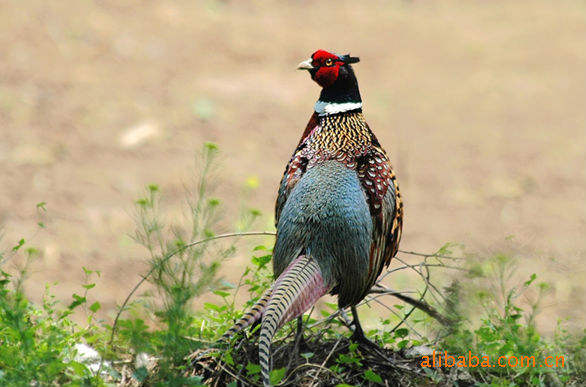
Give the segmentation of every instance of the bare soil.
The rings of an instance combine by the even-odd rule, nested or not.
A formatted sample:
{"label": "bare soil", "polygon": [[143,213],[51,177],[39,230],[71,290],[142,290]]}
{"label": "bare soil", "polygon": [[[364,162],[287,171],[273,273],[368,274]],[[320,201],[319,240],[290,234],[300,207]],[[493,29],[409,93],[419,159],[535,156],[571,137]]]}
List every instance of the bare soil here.
{"label": "bare soil", "polygon": [[[452,1],[438,3],[398,1],[384,2],[326,1],[322,2],[150,1],[127,0],[75,1],[0,1],[0,223],[3,227],[3,244],[7,249],[23,237],[42,250],[42,259],[34,265],[28,287],[38,300],[46,282],[58,281],[57,295],[66,300],[82,284],[82,265],[102,272],[94,292],[107,314],[121,301],[144,268],[145,253],[131,240],[133,203],[147,183],[159,183],[164,193],[163,213],[170,221],[182,217],[185,184],[191,182],[194,153],[205,140],[218,143],[223,155],[223,166],[217,178],[218,194],[227,204],[225,229],[233,229],[232,218],[247,178],[259,181],[250,203],[263,210],[264,218],[258,228],[270,229],[277,184],[288,159],[310,115],[319,90],[304,73],[294,71],[296,64],[319,48],[360,56],[361,62],[355,66],[364,101],[366,117],[395,164],[405,201],[406,213],[402,249],[432,251],[447,242],[459,242],[484,255],[507,248],[522,259],[519,276],[535,272],[555,289],[543,311],[542,329],[550,331],[559,316],[567,316],[579,327],[585,315],[586,155],[586,5],[581,1],[484,2]],[[249,257],[246,251],[231,263],[227,278],[236,278]],[[37,234],[38,202],[46,202],[45,230]],[[410,283],[390,280],[394,288],[408,289]]]}

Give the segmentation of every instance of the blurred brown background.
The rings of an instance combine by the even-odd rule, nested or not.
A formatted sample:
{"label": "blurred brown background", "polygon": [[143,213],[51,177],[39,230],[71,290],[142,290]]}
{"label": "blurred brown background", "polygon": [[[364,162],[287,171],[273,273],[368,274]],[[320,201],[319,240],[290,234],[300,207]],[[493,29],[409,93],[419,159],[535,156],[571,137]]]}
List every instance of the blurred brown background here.
{"label": "blurred brown background", "polygon": [[[584,261],[586,253],[586,4],[581,1],[484,2],[478,1],[447,2],[175,1],[0,1],[0,221],[5,249],[23,237],[42,250],[42,259],[34,265],[29,288],[38,297],[45,282],[60,281],[56,293],[65,299],[80,286],[83,266],[103,271],[95,291],[107,311],[123,299],[143,268],[144,252],[131,240],[133,203],[147,183],[158,183],[164,192],[166,217],[180,217],[186,184],[194,172],[194,153],[205,140],[219,144],[224,164],[219,177],[220,197],[230,200],[249,177],[258,178],[259,186],[251,203],[264,211],[261,229],[272,227],[272,207],[281,173],[310,115],[319,90],[305,73],[295,71],[295,65],[319,48],[361,56],[356,67],[369,123],[391,156],[397,170],[405,200],[406,216],[402,249],[430,252],[446,242],[463,242],[471,251],[490,252],[512,248],[524,259],[522,271],[535,272],[555,286],[543,312],[553,320],[566,315],[581,324],[584,313]],[[47,202],[46,231],[36,233],[37,202]],[[235,262],[241,267],[248,260],[246,250]],[[505,241],[512,234],[514,243]]]}

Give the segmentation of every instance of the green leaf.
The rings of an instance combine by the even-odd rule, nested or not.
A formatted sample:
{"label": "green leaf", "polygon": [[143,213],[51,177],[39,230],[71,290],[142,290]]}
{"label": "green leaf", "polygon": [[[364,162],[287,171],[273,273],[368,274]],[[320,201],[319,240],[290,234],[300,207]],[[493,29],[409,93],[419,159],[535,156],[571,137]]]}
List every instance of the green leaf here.
{"label": "green leaf", "polygon": [[219,149],[217,145],[215,143],[211,142],[205,142],[204,147],[209,150],[211,151],[215,151]]}
{"label": "green leaf", "polygon": [[204,303],[204,307],[207,309],[210,309],[215,311],[220,312],[226,308],[222,306],[221,308],[220,306],[210,303],[206,303],[208,302]]}
{"label": "green leaf", "polygon": [[73,361],[69,363],[69,365],[73,370],[75,374],[82,377],[82,376],[86,375],[88,371],[86,366],[84,364],[77,362]]}
{"label": "green leaf", "polygon": [[71,310],[86,302],[86,297],[79,296],[79,295],[74,293],[72,296],[74,300],[67,308]]}
{"label": "green leaf", "polygon": [[223,359],[226,363],[230,365],[234,365],[234,361],[230,352],[225,352],[223,358]]}
{"label": "green leaf", "polygon": [[229,296],[230,294],[230,293],[220,290],[217,290],[213,291],[213,293],[219,296],[224,298],[225,297]]}
{"label": "green leaf", "polygon": [[30,247],[25,250],[28,255],[30,256],[37,255],[39,253],[38,249],[37,249],[33,247]]}
{"label": "green leaf", "polygon": [[341,366],[336,364],[337,365],[332,365],[332,366],[328,368],[333,372],[337,374],[342,373],[344,371],[344,367]]}
{"label": "green leaf", "polygon": [[101,304],[97,301],[93,303],[89,308],[93,313],[95,313],[101,308]]}
{"label": "green leaf", "polygon": [[270,382],[273,386],[277,384],[282,380],[286,373],[286,369],[284,366],[283,368],[277,369],[272,370],[270,374]]}
{"label": "green leaf", "polygon": [[448,255],[452,254],[452,250],[451,252],[450,248],[456,246],[456,244],[451,242],[449,242],[445,244],[434,254],[437,255]]}
{"label": "green leaf", "polygon": [[266,255],[258,257],[253,257],[251,262],[260,268],[262,268],[269,262],[271,261],[272,255],[268,254],[270,255]]}
{"label": "green leaf", "polygon": [[396,330],[394,335],[396,336],[394,337],[398,337],[402,338],[407,336],[409,332],[410,331],[406,328],[400,328]]}
{"label": "green leaf", "polygon": [[25,239],[20,239],[17,244],[17,245],[12,248],[12,251],[15,252],[19,250],[25,243]]}
{"label": "green leaf", "polygon": [[340,363],[345,364],[355,364],[353,363],[359,364],[359,362],[358,358],[348,354],[340,354],[338,357],[337,361]]}
{"label": "green leaf", "polygon": [[364,372],[364,378],[369,381],[377,383],[382,384],[382,380],[381,376],[380,376],[371,370],[369,369]]}
{"label": "green leaf", "polygon": [[94,288],[96,284],[94,283],[90,283],[92,284],[88,284],[82,285],[82,287],[89,290],[90,289]]}
{"label": "green leaf", "polygon": [[530,278],[524,283],[524,287],[525,285],[526,287],[530,285],[530,284],[534,282],[537,277],[538,276],[534,273],[532,274],[531,274]]}
{"label": "green leaf", "polygon": [[88,276],[92,274],[93,272],[92,270],[88,269],[84,266],[82,266],[82,271],[83,269],[84,274]]}
{"label": "green leaf", "polygon": [[249,362],[246,367],[246,371],[247,370],[249,375],[254,375],[260,373],[261,369],[260,365],[252,363]]}
{"label": "green leaf", "polygon": [[224,288],[229,289],[234,289],[237,287],[232,283],[230,282],[222,279],[221,281],[220,279],[220,283]]}

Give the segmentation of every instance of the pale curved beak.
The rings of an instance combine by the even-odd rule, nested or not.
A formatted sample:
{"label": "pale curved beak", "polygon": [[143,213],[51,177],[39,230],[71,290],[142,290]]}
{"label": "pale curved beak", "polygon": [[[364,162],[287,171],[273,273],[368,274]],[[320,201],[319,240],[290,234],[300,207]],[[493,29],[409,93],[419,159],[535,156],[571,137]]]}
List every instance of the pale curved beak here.
{"label": "pale curved beak", "polygon": [[311,63],[312,63],[312,59],[310,58],[300,63],[299,64],[297,68],[299,70],[310,70],[314,68]]}

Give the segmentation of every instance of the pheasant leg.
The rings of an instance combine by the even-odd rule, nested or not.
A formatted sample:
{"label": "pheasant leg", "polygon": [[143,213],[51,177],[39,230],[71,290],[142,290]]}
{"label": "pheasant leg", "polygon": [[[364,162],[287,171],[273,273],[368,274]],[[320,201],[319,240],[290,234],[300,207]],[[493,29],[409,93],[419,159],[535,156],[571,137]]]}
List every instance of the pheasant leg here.
{"label": "pheasant leg", "polygon": [[357,310],[355,306],[352,306],[351,309],[353,317],[354,332],[351,337],[351,340],[357,343],[365,345],[374,349],[380,350],[380,346],[368,339],[365,335],[360,323]]}

